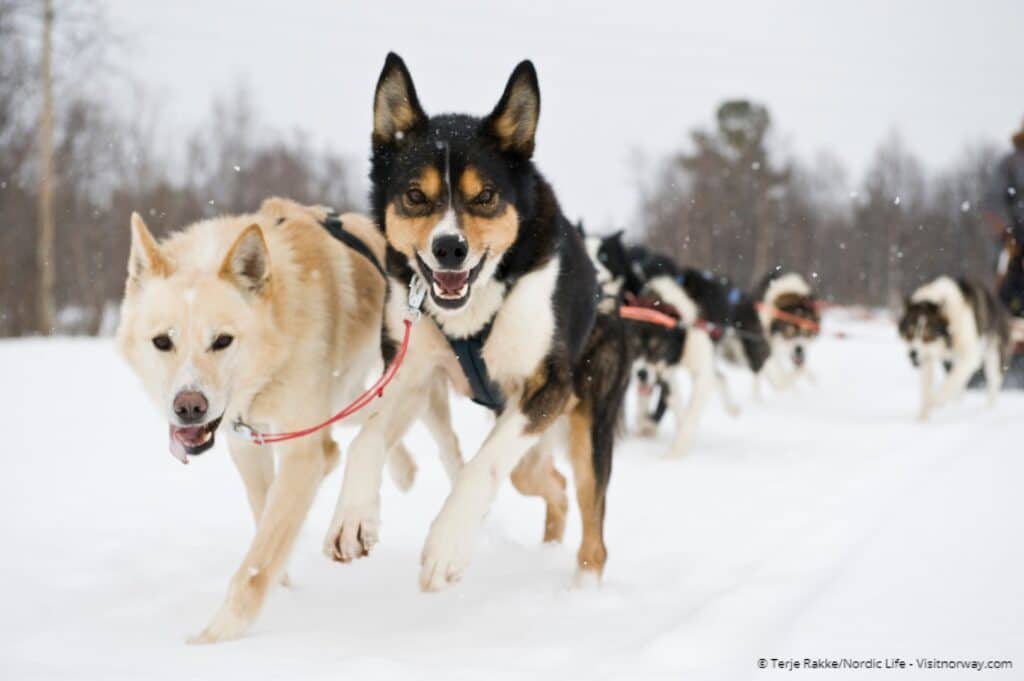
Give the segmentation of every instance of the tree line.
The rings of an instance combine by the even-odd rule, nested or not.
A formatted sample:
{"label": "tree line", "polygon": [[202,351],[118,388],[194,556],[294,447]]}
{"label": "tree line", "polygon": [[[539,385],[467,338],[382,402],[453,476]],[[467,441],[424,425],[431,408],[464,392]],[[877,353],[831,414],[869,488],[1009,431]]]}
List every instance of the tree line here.
{"label": "tree line", "polygon": [[[40,135],[43,3],[29,0],[0,0],[0,337],[56,332],[92,335],[109,332],[115,323],[128,253],[128,215],[138,209],[158,236],[202,217],[253,210],[265,196],[275,194],[345,210],[363,207],[361,164],[314,145],[300,131],[286,134],[267,129],[242,86],[215,101],[175,154],[165,151],[165,130],[147,112],[144,96],[134,97],[134,109],[106,94],[111,82],[127,78],[108,66],[116,41],[110,39],[100,6],[88,0],[58,3],[53,24],[53,238],[49,251],[40,251],[41,162]],[[759,104],[740,100],[720,104],[710,125],[693,130],[687,148],[666,153],[640,187],[635,232],[642,241],[684,263],[731,276],[740,285],[749,285],[774,266],[806,272],[824,297],[843,303],[891,305],[919,282],[943,272],[972,274],[991,279],[993,248],[978,207],[998,151],[993,145],[972,146],[953,167],[930,174],[895,134],[882,141],[864,177],[851,187],[841,162],[826,155],[810,163],[774,152],[771,113]],[[40,252],[52,253],[52,329],[40,320]]]}
{"label": "tree line", "polygon": [[752,286],[773,267],[804,272],[823,298],[843,303],[894,307],[916,286],[941,274],[969,275],[991,284],[998,245],[983,214],[982,203],[1001,152],[995,144],[970,145],[953,165],[937,172],[928,172],[894,132],[879,144],[862,179],[851,186],[843,163],[825,154],[810,162],[772,152],[772,118],[766,107],[743,99],[721,103],[711,125],[691,131],[689,148],[673,152],[660,159],[641,189],[638,224],[640,240],[681,262],[731,277],[739,286]]}
{"label": "tree line", "polygon": [[203,217],[254,210],[266,196],[275,194],[350,211],[363,203],[354,182],[353,163],[330,149],[315,148],[302,132],[282,133],[267,129],[255,110],[245,87],[239,86],[211,104],[209,112],[184,141],[182,154],[167,153],[162,128],[148,113],[143,102],[128,112],[121,101],[112,101],[106,92],[125,76],[105,67],[111,43],[100,7],[84,0],[57,4],[54,25],[54,105],[53,167],[54,209],[53,268],[54,328],[44,328],[39,316],[40,269],[37,257],[40,216],[39,120],[41,107],[40,60],[41,2],[0,0],[0,336],[58,333],[95,335],[112,331],[123,289],[129,245],[129,215],[137,209],[157,236]]}

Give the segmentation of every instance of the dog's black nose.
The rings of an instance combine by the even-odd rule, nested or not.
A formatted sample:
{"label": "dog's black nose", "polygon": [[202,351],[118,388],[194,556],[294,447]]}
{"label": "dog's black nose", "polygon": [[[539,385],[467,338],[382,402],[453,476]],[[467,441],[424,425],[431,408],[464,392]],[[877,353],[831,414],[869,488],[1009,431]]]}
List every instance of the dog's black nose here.
{"label": "dog's black nose", "polygon": [[173,403],[173,410],[182,423],[195,423],[201,421],[206,415],[208,408],[208,401],[202,393],[195,391],[183,391],[176,396]]}
{"label": "dog's black nose", "polygon": [[910,361],[915,368],[919,365],[919,360],[917,351],[912,349],[908,353]]}
{"label": "dog's black nose", "polygon": [[637,378],[642,382],[647,384],[649,376],[647,369],[640,369],[637,373]]}
{"label": "dog's black nose", "polygon": [[802,345],[796,345],[793,350],[793,359],[794,363],[798,366],[802,366],[806,358],[804,349]]}
{"label": "dog's black nose", "polygon": [[459,269],[465,260],[468,253],[468,248],[466,242],[461,236],[453,234],[449,234],[438,237],[434,240],[432,246],[432,252],[438,263],[442,268],[449,269]]}

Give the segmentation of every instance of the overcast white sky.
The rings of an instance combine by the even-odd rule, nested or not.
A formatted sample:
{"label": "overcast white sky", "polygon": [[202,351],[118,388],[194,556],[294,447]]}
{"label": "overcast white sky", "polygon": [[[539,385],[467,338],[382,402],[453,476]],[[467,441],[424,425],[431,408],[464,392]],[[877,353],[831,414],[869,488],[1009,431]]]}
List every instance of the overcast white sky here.
{"label": "overcast white sky", "polygon": [[1024,4],[1018,0],[931,1],[655,2],[632,0],[611,3],[444,0],[417,2],[290,0],[286,2],[109,0],[109,15],[116,31],[128,38],[129,66],[158,100],[163,123],[181,135],[207,111],[212,97],[244,77],[264,120],[281,130],[300,128],[361,162],[368,156],[372,92],[387,50],[395,50],[406,59],[427,112],[460,111],[483,113],[492,109],[513,66],[527,57],[538,67],[542,96],[537,162],[555,186],[568,217],[582,216],[599,229],[626,223],[636,203],[636,152],[652,160],[683,142],[690,127],[709,123],[714,106],[723,98],[748,95],[769,105],[784,142],[805,158],[824,148],[838,155],[857,174],[864,168],[877,142],[893,129],[901,132],[910,148],[934,168],[952,161],[968,142],[986,139],[1005,142],[1024,116]]}

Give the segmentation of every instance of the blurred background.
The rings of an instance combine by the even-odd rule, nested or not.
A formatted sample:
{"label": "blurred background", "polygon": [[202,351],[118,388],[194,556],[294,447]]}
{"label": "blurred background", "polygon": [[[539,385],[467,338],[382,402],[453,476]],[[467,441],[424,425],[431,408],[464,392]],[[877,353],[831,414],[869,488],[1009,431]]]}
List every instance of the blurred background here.
{"label": "blurred background", "polygon": [[984,207],[994,168],[1024,116],[1019,2],[657,3],[528,2],[494,5],[466,1],[342,3],[329,1],[164,3],[123,0],[0,0],[0,336],[110,333],[115,325],[128,251],[128,217],[136,209],[160,235],[204,216],[252,210],[271,193],[346,209],[364,209],[373,87],[387,51],[396,50],[408,61],[426,110],[488,112],[517,61],[531,57],[539,69],[543,103],[536,161],[557,189],[566,215],[597,234],[625,228],[629,240],[647,242],[688,264],[731,276],[745,286],[778,264],[808,273],[825,298],[848,304],[891,306],[921,281],[941,273],[970,273],[991,282],[999,240]]}

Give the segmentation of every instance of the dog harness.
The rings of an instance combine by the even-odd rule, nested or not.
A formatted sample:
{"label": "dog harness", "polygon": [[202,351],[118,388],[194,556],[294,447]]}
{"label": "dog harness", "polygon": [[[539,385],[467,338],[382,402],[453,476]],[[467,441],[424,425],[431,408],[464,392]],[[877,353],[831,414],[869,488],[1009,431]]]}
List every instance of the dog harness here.
{"label": "dog harness", "polygon": [[371,262],[381,275],[386,277],[386,274],[382,266],[370,248],[360,239],[355,235],[345,229],[338,213],[331,210],[321,224],[332,236],[351,249],[357,252]]}
{"label": "dog harness", "polygon": [[[491,330],[491,322],[484,327],[470,338],[456,339],[446,337],[461,367],[470,387],[473,401],[494,411],[499,412],[504,408],[505,401],[500,389],[490,378],[481,351]],[[368,246],[359,238],[345,229],[338,213],[331,211],[321,224],[332,236],[370,261],[381,274],[386,277],[386,272]]]}
{"label": "dog harness", "polygon": [[446,337],[452,350],[456,357],[469,384],[471,392],[471,399],[476,403],[498,413],[502,411],[505,405],[505,400],[498,385],[490,377],[482,353],[482,348],[488,337],[493,323],[489,322],[472,337],[458,339]]}

